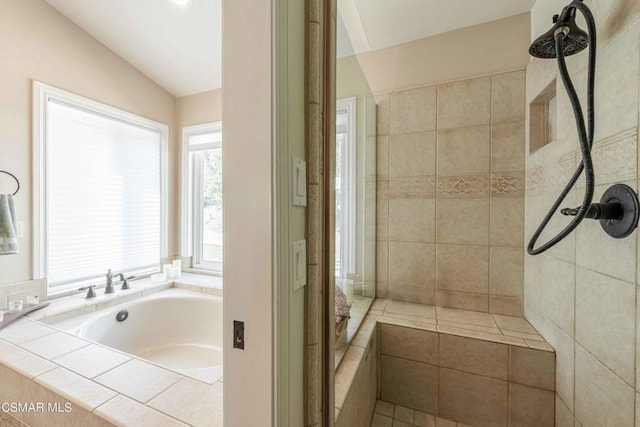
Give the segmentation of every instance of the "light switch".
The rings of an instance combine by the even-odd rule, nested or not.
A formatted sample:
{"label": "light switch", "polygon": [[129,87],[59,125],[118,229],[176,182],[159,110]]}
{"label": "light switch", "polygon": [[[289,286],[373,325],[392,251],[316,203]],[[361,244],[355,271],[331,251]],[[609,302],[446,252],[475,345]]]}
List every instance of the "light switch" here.
{"label": "light switch", "polygon": [[292,202],[293,206],[301,206],[303,207],[307,205],[306,170],[306,163],[304,160],[294,157],[292,163]]}
{"label": "light switch", "polygon": [[306,261],[306,240],[301,240],[292,243],[292,259],[293,281],[293,291],[294,291],[306,285],[307,280]]}

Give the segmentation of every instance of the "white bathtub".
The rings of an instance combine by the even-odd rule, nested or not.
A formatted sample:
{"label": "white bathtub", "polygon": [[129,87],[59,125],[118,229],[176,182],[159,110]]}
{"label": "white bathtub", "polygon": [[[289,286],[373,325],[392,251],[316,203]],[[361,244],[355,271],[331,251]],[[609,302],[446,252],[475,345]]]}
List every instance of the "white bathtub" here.
{"label": "white bathtub", "polygon": [[[209,382],[217,381],[222,375],[222,297],[207,295],[181,289],[169,289],[133,301],[99,311],[82,323],[77,335],[101,344],[159,364]],[[118,321],[115,316],[125,310],[129,316],[123,321]]]}

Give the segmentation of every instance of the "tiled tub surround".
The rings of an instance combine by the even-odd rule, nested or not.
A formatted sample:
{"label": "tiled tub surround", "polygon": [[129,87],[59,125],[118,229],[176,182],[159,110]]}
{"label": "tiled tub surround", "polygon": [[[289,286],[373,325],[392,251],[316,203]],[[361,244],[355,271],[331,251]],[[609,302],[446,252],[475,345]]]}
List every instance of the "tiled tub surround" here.
{"label": "tiled tub surround", "polygon": [[414,88],[376,95],[378,106],[377,296],[449,307],[518,316],[523,314],[523,247],[525,88],[525,71],[516,71],[431,86]]}
{"label": "tiled tub surround", "polygon": [[55,301],[40,313],[34,313],[42,322],[25,317],[0,332],[0,402],[46,402],[60,402],[63,409],[66,402],[72,403],[72,411],[68,413],[31,412],[9,413],[0,412],[0,420],[34,426],[76,425],[82,426],[133,425],[165,426],[180,425],[222,425],[222,380],[209,384],[149,362],[78,337],[43,323],[42,321],[56,322],[91,311],[174,286],[221,295],[221,278],[207,277],[185,274],[182,279],[158,284],[145,280],[131,282],[132,290],[87,301],[76,295]]}
{"label": "tiled tub surround", "polygon": [[[629,238],[617,240],[607,236],[596,221],[585,220],[574,233],[552,249],[539,256],[525,258],[525,316],[555,349],[557,354],[556,399],[556,426],[627,426],[640,425],[640,301],[638,297],[640,251],[637,230]],[[605,1],[585,0],[595,16],[598,33],[598,45],[595,96],[595,139],[593,151],[596,184],[594,200],[598,201],[606,188],[615,183],[624,183],[638,189],[638,143],[640,76],[640,2],[621,0]],[[542,90],[556,80],[558,139],[531,154],[527,144],[525,230],[528,239],[575,169],[580,158],[573,114],[554,61],[533,59],[527,69],[527,104],[535,99]],[[568,66],[581,99],[585,103],[587,51],[569,59]],[[548,28],[551,16],[559,10],[557,1],[539,0],[531,13],[533,21],[540,23],[540,33]],[[558,214],[540,240],[541,244],[567,224],[567,219]],[[584,190],[582,178],[562,206],[579,206]]]}
{"label": "tiled tub surround", "polygon": [[[369,387],[377,382],[377,398],[426,414],[468,425],[479,426],[485,425],[552,426],[554,422],[555,352],[527,321],[522,318],[380,299],[376,299],[368,315],[336,372],[336,416],[338,426],[368,426],[372,421],[375,398]],[[378,363],[377,376],[371,365]]]}

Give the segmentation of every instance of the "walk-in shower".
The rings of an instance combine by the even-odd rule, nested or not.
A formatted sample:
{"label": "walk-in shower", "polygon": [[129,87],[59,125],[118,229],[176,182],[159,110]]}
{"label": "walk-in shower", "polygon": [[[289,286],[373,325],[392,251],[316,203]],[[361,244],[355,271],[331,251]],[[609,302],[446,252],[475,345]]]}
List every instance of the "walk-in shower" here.
{"label": "walk-in shower", "polygon": [[[584,218],[598,219],[606,233],[615,238],[624,238],[631,234],[637,226],[640,213],[638,198],[633,189],[623,184],[616,184],[606,190],[599,203],[592,203],[595,179],[591,151],[594,140],[595,113],[594,108],[594,91],[596,64],[596,49],[597,41],[595,20],[589,8],[580,0],[575,0],[562,10],[561,14],[553,17],[553,27],[533,42],[529,50],[530,55],[539,58],[556,58],[561,78],[573,108],[582,156],[582,161],[565,187],[541,222],[531,238],[526,251],[531,255],[537,255],[547,250],[569,235],[581,222]],[[574,217],[569,224],[550,240],[536,248],[533,248],[541,234],[559,207],[579,178],[584,170],[586,183],[582,204],[578,207],[561,209],[561,214]],[[587,125],[580,102],[567,68],[565,57],[581,52],[588,46],[589,54],[587,89]],[[588,33],[580,29],[576,23],[576,11],[580,11],[586,20]]]}

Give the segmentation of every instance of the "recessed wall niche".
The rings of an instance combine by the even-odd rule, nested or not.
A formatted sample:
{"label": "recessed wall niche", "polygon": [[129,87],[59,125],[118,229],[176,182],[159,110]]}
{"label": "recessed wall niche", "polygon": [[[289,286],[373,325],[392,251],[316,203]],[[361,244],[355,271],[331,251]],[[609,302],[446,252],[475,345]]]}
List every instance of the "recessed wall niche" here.
{"label": "recessed wall niche", "polygon": [[549,144],[557,139],[557,122],[556,81],[555,79],[530,103],[530,135],[529,154],[533,153],[545,145]]}

